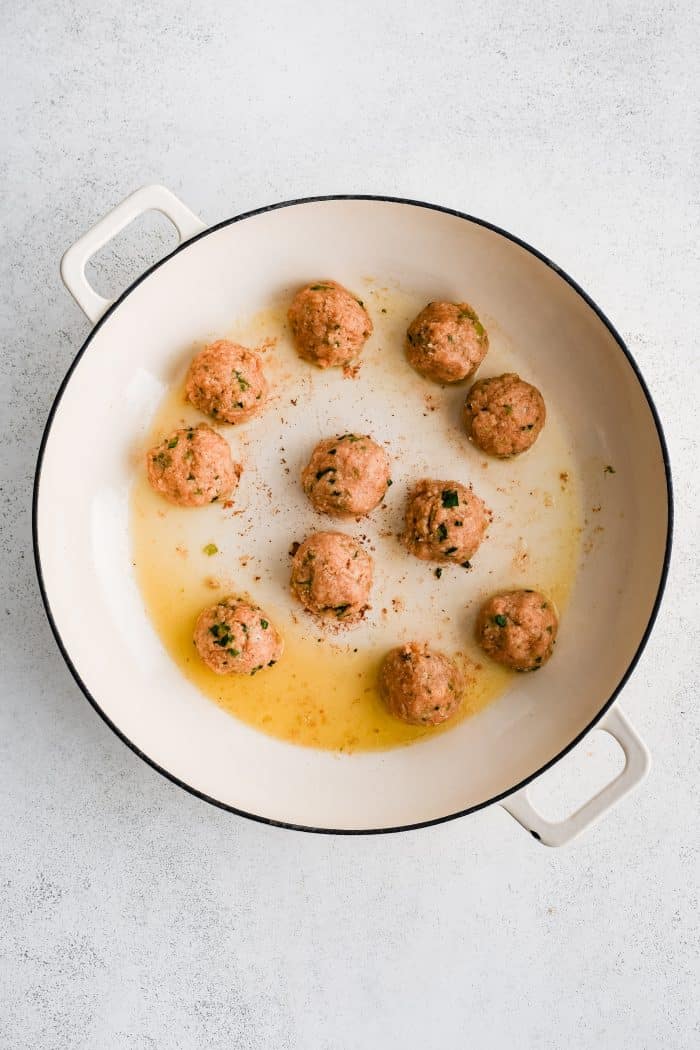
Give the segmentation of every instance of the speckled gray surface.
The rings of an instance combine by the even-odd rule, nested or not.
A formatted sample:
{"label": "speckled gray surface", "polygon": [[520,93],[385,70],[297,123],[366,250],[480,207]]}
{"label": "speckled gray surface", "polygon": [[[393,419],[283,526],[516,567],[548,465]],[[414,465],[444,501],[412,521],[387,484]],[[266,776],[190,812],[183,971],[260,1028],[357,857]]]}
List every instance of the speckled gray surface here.
{"label": "speckled gray surface", "polygon": [[[112,4],[38,0],[3,7],[2,310],[2,732],[0,736],[0,1031],[3,1050],[238,1048],[505,1047],[679,1049],[698,1044],[698,648],[698,326],[699,15],[693,1],[617,0],[594,14],[573,3],[456,2],[363,4],[158,2]],[[163,181],[210,222],[267,202],[318,192],[377,192],[428,199],[464,209],[509,228],[553,257],[585,286],[626,336],[649,381],[667,429],[677,488],[677,539],[669,586],[657,629],[624,697],[624,706],[649,743],[656,761],[645,785],[564,852],[540,848],[501,809],[399,838],[337,839],[297,835],[245,822],[190,798],[139,761],[91,711],[63,665],[45,620],[32,568],[29,495],[37,447],[53,394],[89,326],[58,281],[58,260],[65,247],[126,193],[148,181]],[[167,228],[153,220],[92,271],[116,289],[168,245]],[[538,791],[556,798],[601,777],[610,756],[593,742],[583,746],[578,775],[555,771]]]}

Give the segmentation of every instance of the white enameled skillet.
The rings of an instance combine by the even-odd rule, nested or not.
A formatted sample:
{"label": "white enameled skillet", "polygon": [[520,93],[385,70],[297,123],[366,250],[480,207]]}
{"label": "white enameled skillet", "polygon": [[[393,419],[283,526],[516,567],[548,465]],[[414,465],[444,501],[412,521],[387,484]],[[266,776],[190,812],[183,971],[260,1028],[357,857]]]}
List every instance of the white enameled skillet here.
{"label": "white enameled skillet", "polygon": [[[643,778],[649,761],[646,748],[614,702],[630,675],[649,636],[664,587],[670,550],[672,505],[669,465],[661,426],[643,378],[618,333],[580,287],[544,256],[508,233],[473,217],[421,202],[362,196],[336,196],[293,201],[250,212],[209,228],[165,188],[149,185],[119,205],[65,253],[61,272],[65,283],[94,326],[63,381],[50,413],[39,454],[34,493],[34,551],[44,602],[58,645],[77,682],[98,713],[135,752],[174,782],[213,804],[268,823],[321,832],[367,833],[414,828],[462,816],[498,801],[539,840],[555,846],[573,837]],[[173,349],[229,327],[232,314],[261,308],[268,297],[311,276],[336,276],[350,284],[364,274],[378,274],[399,286],[460,289],[516,343],[565,423],[576,457],[584,501],[599,489],[601,464],[614,464],[606,526],[577,575],[556,657],[540,675],[521,676],[489,710],[426,743],[388,751],[341,756],[294,746],[258,733],[217,708],[182,677],[140,610],[131,568],[128,508],[134,435],[143,425],[143,390],[158,389],[170,371]],[[561,824],[548,822],[531,806],[526,787],[595,727],[608,731],[625,751],[625,769],[601,792]],[[174,223],[182,243],[112,303],[97,295],[85,278],[85,264],[96,251],[136,217],[154,208]]]}

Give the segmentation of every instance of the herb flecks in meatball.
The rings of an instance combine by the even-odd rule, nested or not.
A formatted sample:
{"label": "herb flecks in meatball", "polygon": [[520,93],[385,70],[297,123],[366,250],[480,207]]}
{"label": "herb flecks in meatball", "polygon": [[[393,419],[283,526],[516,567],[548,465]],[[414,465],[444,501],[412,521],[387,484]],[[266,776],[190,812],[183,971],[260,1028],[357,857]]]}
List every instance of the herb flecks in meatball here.
{"label": "herb flecks in meatball", "polygon": [[186,381],[186,397],[198,409],[221,422],[235,424],[244,422],[260,411],[264,405],[268,390],[260,354],[227,340],[220,340],[207,346],[196,355],[190,365]]}
{"label": "herb flecks in meatball", "polygon": [[344,629],[360,623],[368,608],[373,578],[373,560],[352,537],[340,532],[319,532],[310,536],[300,545],[293,558],[290,586],[293,593],[307,610],[322,621]]}
{"label": "herb flecks in meatball", "polygon": [[452,383],[462,381],[472,375],[482,362],[488,350],[489,342],[487,333],[473,308],[468,303],[430,302],[417,316],[408,328],[406,353],[408,361],[415,370],[428,379],[442,383]]}
{"label": "herb flecks in meatball", "polygon": [[194,633],[194,643],[203,662],[217,674],[237,674],[252,675],[275,664],[281,657],[284,646],[282,638],[271,623],[268,616],[254,603],[242,598],[228,597],[201,612],[196,622]]}
{"label": "herb flecks in meatball", "polygon": [[317,444],[307,465],[302,472],[302,484],[304,491],[317,511],[339,518],[364,516],[374,509],[383,499],[390,483],[390,469],[388,457],[384,449],[369,437],[364,435],[344,434],[337,437],[323,440]]}
{"label": "herb flecks in meatball", "polygon": [[363,302],[341,285],[331,280],[322,280],[308,284],[295,295],[288,312],[288,318],[297,351],[300,357],[324,369],[330,367],[344,367],[356,361],[373,330],[373,324]]}
{"label": "herb flecks in meatball", "polygon": [[464,425],[469,439],[485,453],[503,458],[523,453],[533,445],[545,424],[546,410],[544,399],[537,388],[521,379],[517,374],[507,373],[502,375],[477,381],[467,393],[463,414]]}
{"label": "herb flecks in meatball", "polygon": [[149,451],[146,458],[148,479],[154,490],[173,503],[185,507],[196,507],[211,503],[222,497],[228,497],[236,490],[242,467],[233,461],[230,448],[225,439],[205,424],[195,427],[178,429]]}
{"label": "herb flecks in meatball", "polygon": [[551,600],[538,591],[526,589],[500,593],[490,598],[482,605],[477,618],[476,637],[484,652],[494,660],[516,671],[524,672],[538,670],[551,656],[556,640],[558,625],[558,618]]}
{"label": "herb flecks in meatball", "polygon": [[461,703],[465,687],[463,676],[453,660],[424,643],[413,642],[391,650],[384,659],[379,673],[379,684],[380,694],[387,708],[396,717],[413,725],[436,725],[445,721],[455,714]]}
{"label": "herb flecks in meatball", "polygon": [[468,487],[456,481],[443,481],[423,478],[410,491],[406,507],[404,532],[402,538],[404,544],[410,552],[420,559],[446,563],[451,562],[464,565],[472,558],[481,544],[490,521],[490,515],[483,501]]}

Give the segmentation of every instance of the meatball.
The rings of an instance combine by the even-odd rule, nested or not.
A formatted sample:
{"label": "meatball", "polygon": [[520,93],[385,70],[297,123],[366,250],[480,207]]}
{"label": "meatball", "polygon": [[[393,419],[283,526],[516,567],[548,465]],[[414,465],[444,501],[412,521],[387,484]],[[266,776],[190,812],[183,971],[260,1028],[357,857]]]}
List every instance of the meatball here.
{"label": "meatball", "polygon": [[201,506],[233,493],[237,486],[242,467],[233,461],[229,445],[225,439],[204,423],[196,427],[177,429],[147,453],[147,468],[148,480],[153,488],[171,502],[186,507]]}
{"label": "meatball", "polygon": [[558,626],[558,619],[552,602],[538,591],[526,589],[500,593],[490,598],[482,605],[477,618],[476,633],[477,639],[483,650],[494,660],[514,670],[522,672],[538,670],[550,657],[555,644]]}
{"label": "meatball", "polygon": [[464,423],[469,439],[483,451],[497,457],[508,457],[524,452],[534,444],[545,423],[546,411],[544,400],[539,390],[513,373],[507,373],[502,375],[477,381],[467,393],[463,414]]}
{"label": "meatball", "polygon": [[282,654],[284,646],[282,638],[259,607],[247,600],[228,596],[214,605],[206,608],[198,615],[194,631],[194,643],[203,662],[217,674],[253,674],[276,663]]}
{"label": "meatball", "polygon": [[309,462],[302,472],[302,483],[304,491],[317,511],[339,518],[366,515],[381,502],[391,482],[389,460],[385,450],[368,436],[351,434],[345,434],[338,437],[323,440],[316,445]]}
{"label": "meatball", "polygon": [[186,380],[186,397],[198,409],[222,422],[237,424],[249,419],[263,407],[267,392],[267,386],[260,354],[230,341],[220,340],[203,348],[191,362]]}
{"label": "meatball", "polygon": [[298,353],[302,358],[324,368],[349,365],[359,356],[366,341],[373,331],[372,321],[361,300],[335,281],[323,280],[306,285],[296,294],[288,312],[288,318]]}
{"label": "meatball", "polygon": [[337,532],[320,532],[310,536],[300,545],[293,559],[291,578],[291,590],[308,611],[320,619],[345,627],[353,626],[360,622],[369,607],[369,598],[373,580],[373,560],[351,536]]}
{"label": "meatball", "polygon": [[469,488],[456,481],[445,481],[421,479],[409,493],[405,516],[405,529],[402,539],[408,550],[419,559],[462,564],[466,567],[480,545],[490,521],[490,515],[483,501]]}
{"label": "meatball", "polygon": [[473,308],[468,303],[430,302],[417,316],[410,325],[407,332],[407,358],[412,367],[423,376],[436,382],[447,383],[460,382],[474,373],[484,359],[489,347],[488,336]]}
{"label": "meatball", "polygon": [[379,676],[379,688],[381,697],[391,714],[404,721],[416,725],[436,725],[449,719],[457,710],[460,705],[464,690],[464,679],[459,669],[451,658],[423,643],[410,643],[392,650],[384,657]]}

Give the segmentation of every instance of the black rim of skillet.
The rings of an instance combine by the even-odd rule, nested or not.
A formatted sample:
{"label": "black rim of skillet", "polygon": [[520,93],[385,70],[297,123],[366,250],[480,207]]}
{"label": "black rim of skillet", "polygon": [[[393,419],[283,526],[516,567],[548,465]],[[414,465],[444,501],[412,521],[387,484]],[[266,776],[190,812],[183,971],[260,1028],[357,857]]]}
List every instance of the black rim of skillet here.
{"label": "black rim of skillet", "polygon": [[[646,645],[656,620],[668,576],[673,534],[673,495],[669,456],[661,421],[641,371],[622,338],[601,309],[571,277],[548,258],[525,241],[492,223],[448,207],[410,199],[366,194],[337,194],[294,199],[251,210],[212,226],[179,245],[171,252],[146,270],[122,293],[94,326],[69,367],[53,401],[44,430],[39,450],[34,481],[32,508],[32,534],[34,558],[41,595],[49,623],[62,656],[80,689],[97,713],[117,736],[139,757],[168,780],[200,799],[234,814],[265,824],[292,830],[323,834],[354,835],[387,834],[433,826],[471,814],[503,800],[528,785],[572,750],[596,725],[610,708],[631,675]],[[176,777],[147,755],[114,724],[84,684],[63,642],[52,612],[42,572],[37,527],[38,498],[44,455],[54,417],[75,368],[100,328],[136,287],[172,258],[195,242],[222,228],[261,214],[298,205],[339,200],[355,200],[385,202],[418,207],[454,216],[490,230],[523,248],[555,272],[583,299],[609,331],[629,363],[644,394],[655,425],[664,464],[667,501],[667,531],[663,563],[656,595],[649,619],[635,654],[615,689],[590,723],[555,756],[520,782],[487,800],[453,813],[429,820],[386,828],[338,829],[310,826],[283,821],[248,812],[209,796]]]}

